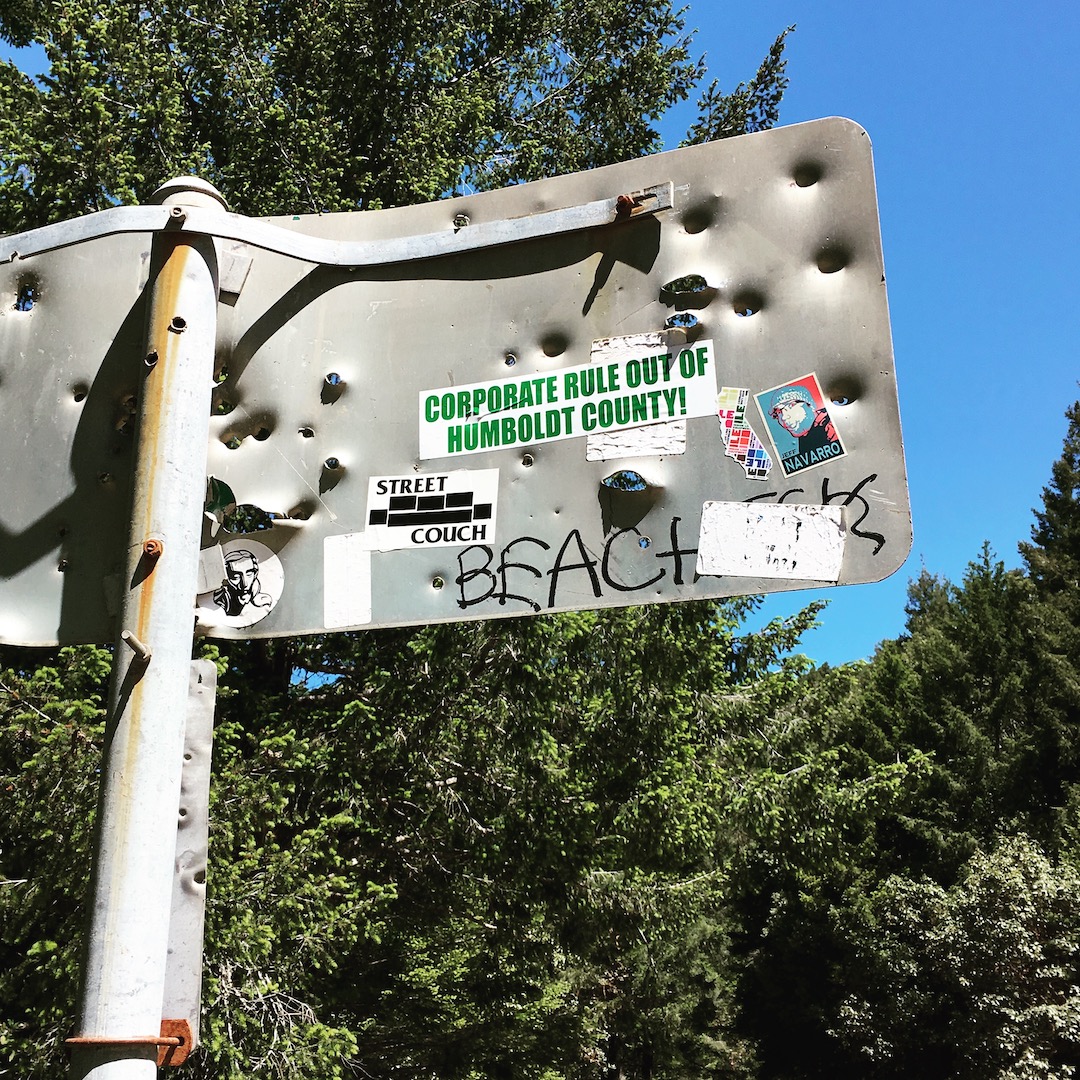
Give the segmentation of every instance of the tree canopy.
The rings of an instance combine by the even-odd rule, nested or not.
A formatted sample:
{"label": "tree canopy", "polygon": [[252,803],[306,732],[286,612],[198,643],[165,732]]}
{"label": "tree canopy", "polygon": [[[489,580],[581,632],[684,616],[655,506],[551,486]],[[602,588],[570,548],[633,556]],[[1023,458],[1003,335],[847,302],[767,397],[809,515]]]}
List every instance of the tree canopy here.
{"label": "tree canopy", "polygon": [[[338,0],[317,4],[255,0],[141,4],[78,0],[57,4],[28,1],[0,9],[0,35],[14,43],[40,42],[51,67],[36,80],[7,64],[0,71],[0,228],[15,231],[123,202],[144,201],[159,183],[176,175],[197,174],[217,185],[237,213],[258,214],[364,209],[431,200],[449,192],[489,188],[628,159],[662,149],[656,121],[673,105],[691,95],[705,68],[694,56],[683,12],[652,0],[478,0],[450,5]],[[773,123],[785,82],[782,34],[757,77],[734,93],[728,112],[714,86],[693,135],[702,139]]]}
{"label": "tree canopy", "polygon": [[[956,1076],[1065,1080],[1080,1062],[1078,581],[1080,402],[1017,571],[984,548],[957,584],[925,571],[910,586],[906,632],[864,664],[816,668],[797,652],[821,605],[749,632],[754,599],[199,647],[219,668],[202,1047],[185,1068],[194,1077],[593,1080]],[[587,168],[659,149],[658,121],[674,103],[699,94],[690,142],[773,125],[786,83],[783,31],[754,75],[723,95],[694,54],[686,10],[634,0],[472,0],[448,6],[357,0],[127,4],[88,0],[0,2],[0,37],[43,45],[50,68],[39,79],[0,65],[0,232],[27,228],[146,196],[164,179],[193,171],[213,181],[237,211],[251,214],[383,207]],[[57,1075],[74,1018],[109,649],[0,649],[0,1073],[36,1078]]]}

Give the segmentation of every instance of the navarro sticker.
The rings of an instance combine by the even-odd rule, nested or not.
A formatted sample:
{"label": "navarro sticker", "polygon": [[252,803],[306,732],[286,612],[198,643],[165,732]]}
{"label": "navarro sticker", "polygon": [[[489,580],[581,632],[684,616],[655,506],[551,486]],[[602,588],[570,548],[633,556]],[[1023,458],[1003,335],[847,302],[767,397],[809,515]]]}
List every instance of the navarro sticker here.
{"label": "navarro sticker", "polygon": [[845,451],[838,433],[828,411],[815,373],[754,395],[785,476],[790,476],[845,455]]}

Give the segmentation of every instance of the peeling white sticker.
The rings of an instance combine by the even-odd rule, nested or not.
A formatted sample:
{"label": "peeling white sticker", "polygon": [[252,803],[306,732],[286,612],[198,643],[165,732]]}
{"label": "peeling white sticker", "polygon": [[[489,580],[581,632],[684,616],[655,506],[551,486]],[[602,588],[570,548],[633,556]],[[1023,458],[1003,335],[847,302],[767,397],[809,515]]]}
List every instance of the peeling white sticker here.
{"label": "peeling white sticker", "polygon": [[369,549],[383,551],[416,548],[444,547],[491,542],[495,536],[499,470],[459,470],[442,473],[415,473],[396,476],[374,476],[369,479],[365,542]]}
{"label": "peeling white sticker", "polygon": [[715,415],[716,379],[713,342],[701,341],[680,348],[652,344],[640,345],[638,337],[606,339],[590,363],[546,373],[419,392],[419,456],[424,459],[464,455],[633,428],[682,418]]}
{"label": "peeling white sticker", "polygon": [[198,570],[198,579],[197,592],[201,594],[215,590],[225,578],[225,568],[224,553],[221,544],[215,544],[200,551]]}
{"label": "peeling white sticker", "polygon": [[667,351],[669,343],[675,338],[663,333],[654,332],[610,337],[593,340],[591,348],[591,361],[596,363],[626,350],[637,351]]}
{"label": "peeling white sticker", "polygon": [[223,573],[215,580],[211,567],[216,566],[218,557],[213,551],[200,553],[200,575],[206,590],[197,597],[197,617],[199,625],[206,627],[220,626],[243,627],[253,625],[267,616],[280,599],[284,586],[284,573],[280,559],[269,547],[248,537],[228,541],[218,547]]}
{"label": "peeling white sticker", "polygon": [[365,625],[371,622],[371,553],[365,545],[363,532],[325,537],[324,542],[324,607],[323,624],[326,630]]}
{"label": "peeling white sticker", "polygon": [[605,461],[619,458],[684,454],[686,449],[686,420],[676,420],[668,422],[615,432],[589,435],[586,444],[586,461]]}
{"label": "peeling white sticker", "polygon": [[789,579],[836,582],[840,577],[846,535],[840,507],[732,502],[707,502],[703,506],[699,540],[697,572],[702,575]]}
{"label": "peeling white sticker", "polygon": [[[605,461],[628,457],[659,456],[686,453],[686,423],[683,418],[619,431],[588,434],[586,444],[586,461]],[[599,364],[628,350],[643,353],[659,353],[668,351],[669,338],[667,334],[656,332],[598,339],[592,343],[591,360],[593,364]]]}

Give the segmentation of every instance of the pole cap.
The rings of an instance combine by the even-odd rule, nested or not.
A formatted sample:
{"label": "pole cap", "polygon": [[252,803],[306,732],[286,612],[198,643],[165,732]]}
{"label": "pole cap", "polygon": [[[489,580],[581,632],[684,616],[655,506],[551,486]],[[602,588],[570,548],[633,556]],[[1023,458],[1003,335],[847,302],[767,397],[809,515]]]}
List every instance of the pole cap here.
{"label": "pole cap", "polygon": [[209,182],[194,176],[184,176],[171,179],[157,189],[150,198],[151,203],[162,204],[187,205],[228,209],[226,201],[219,191]]}

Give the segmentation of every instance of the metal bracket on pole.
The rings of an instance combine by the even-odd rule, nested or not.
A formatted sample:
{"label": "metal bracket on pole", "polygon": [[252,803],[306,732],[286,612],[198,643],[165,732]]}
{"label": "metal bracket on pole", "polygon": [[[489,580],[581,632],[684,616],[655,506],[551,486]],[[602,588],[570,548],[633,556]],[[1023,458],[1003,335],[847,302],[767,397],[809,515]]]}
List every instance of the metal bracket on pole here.
{"label": "metal bracket on pole", "polygon": [[87,1036],[73,1037],[66,1040],[66,1045],[72,1048],[84,1048],[101,1050],[152,1047],[157,1047],[157,1066],[177,1066],[186,1061],[194,1045],[191,1029],[188,1021],[162,1019],[160,1036],[113,1038],[101,1036]]}
{"label": "metal bracket on pole", "polygon": [[335,241],[308,235],[214,208],[184,207],[181,214],[174,213],[181,207],[135,206],[119,207],[3,238],[0,263],[18,259],[116,233],[139,232],[174,235],[198,234],[239,242],[315,264],[343,267],[373,267],[447,256],[624,222],[672,208],[673,188],[671,181],[572,207],[539,212],[523,217],[474,223],[462,214],[449,219],[443,232],[374,241]]}

